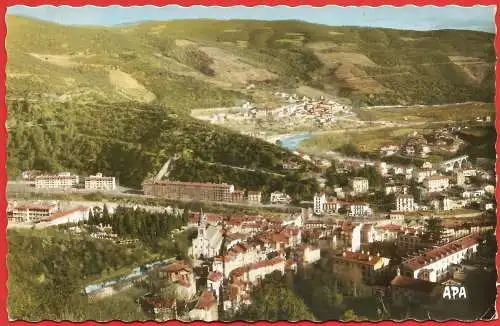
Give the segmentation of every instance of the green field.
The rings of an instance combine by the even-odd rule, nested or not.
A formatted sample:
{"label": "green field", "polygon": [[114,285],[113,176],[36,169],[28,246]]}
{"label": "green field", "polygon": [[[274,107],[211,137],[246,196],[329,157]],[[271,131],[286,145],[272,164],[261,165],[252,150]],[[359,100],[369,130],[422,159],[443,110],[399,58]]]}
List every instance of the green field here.
{"label": "green field", "polygon": [[386,121],[393,121],[397,122],[404,121],[413,122],[436,121],[459,121],[475,120],[478,116],[482,119],[488,116],[490,116],[493,122],[495,115],[495,107],[493,103],[470,103],[466,104],[454,105],[435,107],[386,108],[369,108],[361,109],[359,116],[362,120],[371,121],[381,120]]}
{"label": "green field", "polygon": [[343,146],[349,144],[355,145],[359,151],[370,153],[376,152],[380,147],[391,144],[400,145],[401,141],[410,133],[414,131],[420,132],[424,130],[424,126],[420,128],[417,127],[413,128],[390,128],[362,131],[347,131],[343,133],[334,133],[330,134],[326,133],[321,135],[313,136],[313,138],[303,141],[300,145],[300,149],[304,149],[323,151],[333,151],[337,150]]}

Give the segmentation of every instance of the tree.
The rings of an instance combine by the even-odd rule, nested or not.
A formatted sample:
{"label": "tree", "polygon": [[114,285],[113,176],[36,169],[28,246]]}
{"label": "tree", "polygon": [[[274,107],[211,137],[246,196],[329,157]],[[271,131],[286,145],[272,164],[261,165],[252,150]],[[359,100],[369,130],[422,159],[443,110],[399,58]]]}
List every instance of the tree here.
{"label": "tree", "polygon": [[267,321],[288,321],[315,320],[314,316],[309,309],[300,298],[293,293],[293,291],[288,288],[284,279],[278,271],[277,275],[273,273],[263,280],[261,285],[255,288],[251,294],[252,304],[244,307],[232,318],[235,320],[258,321],[262,320]]}
{"label": "tree", "polygon": [[354,311],[355,310],[349,309],[344,312],[341,318],[341,321],[346,322],[353,321],[357,321],[359,320],[359,316],[356,315]]}
{"label": "tree", "polygon": [[424,224],[425,231],[423,235],[424,239],[425,239],[433,243],[438,243],[442,238],[444,232],[444,228],[442,225],[442,220],[439,218],[430,218],[425,221],[425,226]]}
{"label": "tree", "polygon": [[102,214],[102,221],[103,225],[109,225],[111,221],[107,206],[108,205],[104,204]]}

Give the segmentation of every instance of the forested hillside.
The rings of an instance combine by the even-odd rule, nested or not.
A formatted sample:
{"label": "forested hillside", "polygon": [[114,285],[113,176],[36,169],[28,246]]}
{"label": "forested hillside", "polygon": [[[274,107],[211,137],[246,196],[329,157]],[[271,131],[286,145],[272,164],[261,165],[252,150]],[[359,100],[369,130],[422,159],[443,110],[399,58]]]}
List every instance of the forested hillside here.
{"label": "forested hillside", "polygon": [[[145,179],[158,171],[168,158],[176,154],[181,154],[181,158],[175,165],[171,176],[186,181],[205,181],[233,183],[238,187],[252,189],[265,189],[281,190],[286,180],[293,188],[303,184],[299,177],[285,178],[286,174],[282,169],[282,162],[293,158],[293,154],[267,142],[252,138],[187,117],[165,107],[131,103],[82,105],[53,103],[48,104],[23,101],[15,101],[8,104],[9,118],[8,170],[10,176],[16,176],[21,171],[35,169],[50,172],[69,170],[76,173],[88,174],[99,172],[117,177],[122,186],[139,187]],[[242,170],[212,166],[202,162],[214,162],[247,169]],[[316,184],[314,182],[308,193],[315,191]]]}

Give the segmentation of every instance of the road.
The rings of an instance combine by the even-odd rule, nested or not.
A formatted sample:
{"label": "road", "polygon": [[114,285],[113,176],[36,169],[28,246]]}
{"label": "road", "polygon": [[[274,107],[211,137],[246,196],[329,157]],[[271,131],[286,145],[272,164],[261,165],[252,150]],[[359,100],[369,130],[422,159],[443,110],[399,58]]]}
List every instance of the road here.
{"label": "road", "polygon": [[[9,200],[15,200],[17,195],[35,194],[35,196],[31,199],[36,200],[36,194],[45,195],[44,200],[61,200],[56,197],[49,199],[45,197],[52,195],[66,195],[70,194],[81,195],[88,195],[96,192],[92,191],[80,189],[37,189],[24,182],[9,181],[7,185],[7,195]],[[284,210],[289,209],[298,209],[298,207],[280,204],[263,204],[257,205],[243,202],[243,203],[222,202],[202,201],[204,204],[224,206],[238,206],[252,208],[268,208]],[[132,189],[121,187],[115,191],[101,192],[102,194],[111,196],[134,199],[132,198],[153,199],[161,200],[162,198],[147,196],[141,193],[129,193],[125,192]],[[189,203],[194,201],[190,200],[181,199],[179,200],[170,200],[176,202]],[[104,198],[101,204],[106,201]]]}

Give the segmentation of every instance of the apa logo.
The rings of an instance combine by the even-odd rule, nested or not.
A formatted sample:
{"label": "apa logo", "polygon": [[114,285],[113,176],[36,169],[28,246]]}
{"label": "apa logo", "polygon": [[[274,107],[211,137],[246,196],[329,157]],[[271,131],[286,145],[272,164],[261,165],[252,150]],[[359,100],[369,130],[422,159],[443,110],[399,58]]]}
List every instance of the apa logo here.
{"label": "apa logo", "polygon": [[463,286],[452,286],[448,285],[444,287],[443,295],[443,299],[454,300],[460,300],[467,299],[467,292],[465,287]]}

